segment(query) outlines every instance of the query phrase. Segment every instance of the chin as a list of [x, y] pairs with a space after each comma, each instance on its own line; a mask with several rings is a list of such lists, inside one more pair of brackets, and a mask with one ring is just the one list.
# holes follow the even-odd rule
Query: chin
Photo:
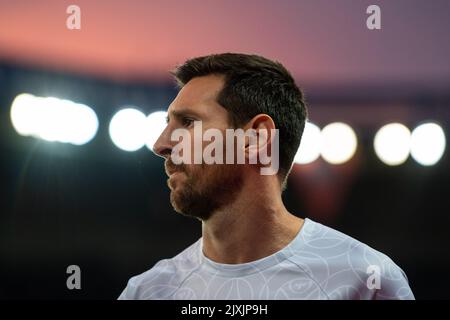
[[174, 190], [172, 190], [170, 196], [170, 202], [175, 211], [182, 214], [185, 214], [183, 209], [182, 202], [180, 199], [178, 192]]

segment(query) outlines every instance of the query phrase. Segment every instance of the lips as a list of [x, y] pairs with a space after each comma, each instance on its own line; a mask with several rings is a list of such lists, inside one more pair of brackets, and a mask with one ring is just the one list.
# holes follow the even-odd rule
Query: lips
[[171, 172], [173, 173], [169, 174], [169, 178], [170, 178], [182, 173], [181, 171], [174, 171], [176, 172]]
[[182, 172], [181, 170], [167, 169], [166, 168], [166, 173], [169, 177], [176, 173], [180, 173]]
[[176, 172], [178, 172], [176, 170], [172, 170], [166, 169], [166, 173], [169, 177], [170, 176]]
[[165, 164], [165, 169], [166, 173], [169, 177], [175, 173], [179, 172], [183, 172], [182, 167], [180, 166], [176, 166], [176, 165], [169, 162]]

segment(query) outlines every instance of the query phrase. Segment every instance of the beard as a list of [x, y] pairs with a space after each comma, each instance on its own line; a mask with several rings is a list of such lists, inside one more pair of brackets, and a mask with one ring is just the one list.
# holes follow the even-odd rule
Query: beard
[[183, 176], [176, 181], [168, 180], [168, 185], [171, 190], [170, 201], [175, 211], [189, 217], [193, 217], [203, 221], [208, 220], [217, 210], [234, 201], [241, 190], [243, 185], [242, 166], [226, 164], [217, 164], [209, 165], [205, 164], [193, 165], [188, 168], [184, 165], [174, 165], [169, 159], [166, 163], [166, 171], [179, 172]]

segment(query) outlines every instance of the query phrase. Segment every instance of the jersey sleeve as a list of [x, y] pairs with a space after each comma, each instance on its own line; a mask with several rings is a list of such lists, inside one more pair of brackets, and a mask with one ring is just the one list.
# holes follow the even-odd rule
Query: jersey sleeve
[[134, 300], [139, 299], [137, 293], [138, 285], [135, 283], [138, 282], [138, 276], [134, 276], [136, 277], [132, 277], [128, 282], [127, 285], [118, 298], [118, 300]]
[[401, 268], [391, 261], [384, 269], [380, 276], [379, 287], [376, 291], [374, 295], [374, 300], [415, 300], [414, 295], [409, 285], [407, 276]]

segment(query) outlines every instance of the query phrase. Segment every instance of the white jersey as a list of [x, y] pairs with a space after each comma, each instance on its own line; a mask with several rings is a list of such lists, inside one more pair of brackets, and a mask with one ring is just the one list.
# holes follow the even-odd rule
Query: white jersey
[[216, 299], [224, 300], [237, 299], [247, 300], [258, 299], [414, 299], [405, 274], [389, 257], [342, 233], [306, 218], [304, 224], [297, 236], [283, 249], [267, 257], [247, 263], [239, 264], [225, 264], [217, 263], [204, 256], [202, 249], [202, 238], [173, 258], [159, 261], [153, 268], [137, 276], [131, 278], [119, 299]]

